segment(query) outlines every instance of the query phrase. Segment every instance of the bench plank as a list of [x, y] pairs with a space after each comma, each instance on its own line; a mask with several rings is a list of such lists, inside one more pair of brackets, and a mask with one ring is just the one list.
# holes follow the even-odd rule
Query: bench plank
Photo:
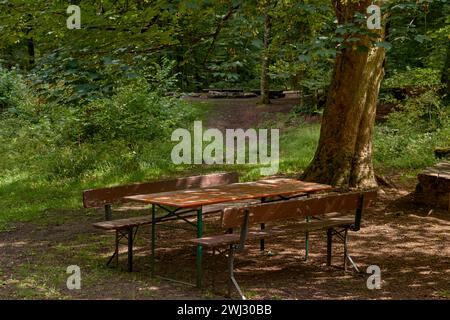
[[[276, 227], [269, 230], [262, 230], [248, 231], [247, 240], [254, 240], [287, 234], [291, 235], [297, 233], [301, 233], [326, 229], [333, 227], [346, 226], [351, 224], [355, 221], [353, 216], [343, 216], [339, 217], [329, 218], [325, 220], [318, 220], [309, 222], [297, 223], [293, 224], [282, 229], [276, 228]], [[234, 233], [236, 234], [225, 234], [212, 236], [193, 239], [189, 239], [191, 243], [200, 244], [209, 247], [227, 246], [226, 245], [239, 243], [240, 239], [240, 234]]]
[[[240, 234], [221, 234], [223, 235], [218, 235], [207, 237], [198, 238], [189, 240], [191, 242], [196, 244], [200, 244], [208, 247], [212, 247], [223, 246], [229, 244], [238, 243], [240, 239]], [[254, 239], [258, 238], [262, 238], [270, 236], [270, 233], [266, 231], [249, 231], [248, 234], [249, 238]]]
[[133, 195], [155, 193], [188, 189], [195, 188], [201, 188], [221, 185], [235, 183], [239, 180], [237, 172], [232, 172], [228, 173], [222, 173], [187, 177], [175, 179], [155, 181], [144, 183], [138, 183], [129, 185], [106, 188], [87, 190], [83, 192], [83, 204], [85, 208], [92, 208], [101, 207], [107, 204], [120, 203], [125, 202], [124, 197]]
[[137, 217], [129, 218], [114, 220], [98, 222], [93, 224], [94, 227], [97, 228], [105, 230], [117, 230], [144, 225], [149, 224], [151, 224], [152, 220], [151, 216], [143, 216], [141, 217]]
[[[334, 194], [315, 198], [290, 200], [242, 207], [227, 208], [223, 210], [222, 217], [222, 229], [237, 228], [241, 226], [246, 210], [250, 212], [249, 219], [249, 223], [251, 224], [302, 218], [308, 216], [322, 215], [327, 213], [344, 211], [349, 210], [355, 210], [358, 206], [360, 199], [360, 193], [355, 193], [345, 194]], [[365, 201], [363, 209], [369, 207], [371, 202], [376, 198], [376, 191], [365, 192]]]

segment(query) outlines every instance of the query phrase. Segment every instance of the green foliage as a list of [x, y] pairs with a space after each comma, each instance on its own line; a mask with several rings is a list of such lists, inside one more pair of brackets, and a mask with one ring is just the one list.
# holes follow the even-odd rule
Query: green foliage
[[119, 88], [111, 98], [99, 99], [72, 110], [64, 107], [55, 107], [52, 112], [53, 122], [61, 121], [58, 127], [60, 128], [59, 135], [61, 141], [71, 141], [76, 143], [117, 140], [125, 140], [131, 143], [146, 140], [152, 140], [166, 136], [171, 129], [182, 125], [185, 120], [190, 117], [192, 110], [190, 105], [175, 97], [165, 97], [150, 89], [144, 81], [138, 81], [132, 84]]
[[387, 124], [391, 127], [403, 131], [413, 130], [419, 132], [429, 132], [438, 130], [448, 124], [448, 119], [450, 115], [449, 106], [444, 105], [436, 92], [429, 90], [417, 97], [407, 99], [398, 106], [398, 111], [395, 111], [389, 114]]
[[434, 164], [436, 160], [433, 152], [436, 147], [449, 145], [450, 127], [448, 126], [433, 132], [428, 132], [424, 133], [411, 131], [407, 132], [399, 132], [398, 130], [384, 126], [378, 126], [375, 137], [375, 146], [374, 161], [377, 167], [396, 169], [421, 169]]
[[16, 113], [22, 104], [28, 100], [27, 95], [27, 89], [22, 80], [20, 75], [13, 71], [8, 71], [4, 69], [0, 66], [0, 112], [7, 111], [11, 113]]
[[417, 97], [409, 98], [399, 105], [398, 110], [389, 114], [388, 119], [386, 123], [377, 127], [375, 138], [375, 162], [380, 166], [394, 168], [422, 168], [432, 164], [435, 162], [433, 150], [437, 147], [450, 146], [450, 106], [443, 103], [436, 91], [431, 90], [425, 92]]
[[411, 86], [415, 86], [419, 87], [421, 86], [432, 87], [440, 86], [441, 82], [440, 81], [440, 70], [433, 69], [429, 68], [414, 68], [408, 67], [404, 70], [392, 71], [392, 75], [384, 80], [383, 86], [387, 88], [395, 88]]
[[[0, 170], [27, 170], [48, 178], [66, 178], [79, 179], [89, 172], [103, 169], [122, 170], [126, 172], [137, 170], [142, 166], [153, 165], [157, 162], [170, 160], [170, 136], [173, 129], [184, 126], [198, 115], [197, 107], [176, 97], [164, 96], [152, 90], [144, 79], [139, 79], [132, 83], [117, 89], [113, 96], [93, 101], [75, 108], [50, 104], [20, 104], [15, 110], [21, 111], [12, 113], [10, 108], [1, 121], [0, 132], [0, 143], [3, 156], [0, 165]], [[17, 99], [13, 92], [9, 92], [9, 96]]]
[[392, 44], [392, 48], [389, 52], [387, 63], [387, 76], [389, 77], [400, 70], [404, 70], [409, 67], [424, 68], [430, 68], [436, 70], [442, 70], [446, 45], [448, 41], [449, 28], [450, 4], [447, 0], [431, 0], [429, 1], [391, 1], [386, 8], [391, 13], [390, 18], [388, 41]]

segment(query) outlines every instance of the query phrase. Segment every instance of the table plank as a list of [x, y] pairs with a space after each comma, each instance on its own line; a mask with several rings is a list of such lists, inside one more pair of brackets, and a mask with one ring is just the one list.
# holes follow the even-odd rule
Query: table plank
[[278, 178], [276, 179], [267, 179], [254, 182], [236, 183], [214, 187], [203, 188], [159, 193], [138, 195], [126, 197], [124, 198], [128, 200], [142, 202], [150, 204], [157, 204], [183, 208], [196, 207], [220, 203], [250, 199], [254, 199], [266, 197], [285, 196], [301, 193], [312, 193], [331, 189], [331, 186], [317, 183], [284, 178]]

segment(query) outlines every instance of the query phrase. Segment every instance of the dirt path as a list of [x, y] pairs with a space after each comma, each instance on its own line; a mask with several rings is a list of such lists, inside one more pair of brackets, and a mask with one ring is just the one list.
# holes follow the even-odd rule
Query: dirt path
[[[326, 267], [326, 238], [324, 233], [316, 233], [312, 236], [309, 261], [303, 261], [304, 236], [279, 238], [267, 242], [267, 252], [263, 255], [259, 252], [257, 243], [252, 243], [247, 254], [238, 257], [236, 275], [246, 294], [253, 299], [450, 299], [450, 213], [415, 206], [408, 195], [414, 185], [412, 179], [407, 186], [383, 191], [375, 207], [367, 212], [363, 218], [363, 227], [360, 232], [350, 234], [350, 253], [363, 271], [370, 265], [378, 265], [381, 270], [382, 286], [380, 290], [369, 290], [366, 285], [368, 274], [344, 273], [342, 269], [342, 246], [338, 245], [334, 248], [333, 267]], [[70, 212], [50, 212], [44, 223], [18, 223], [13, 231], [0, 233], [0, 299], [32, 299], [36, 298], [59, 299], [73, 298], [78, 299], [197, 299], [222, 298], [226, 287], [226, 263], [224, 258], [216, 265], [217, 282], [217, 292], [211, 292], [211, 255], [205, 255], [205, 291], [200, 291], [193, 288], [164, 281], [151, 280], [149, 276], [149, 231], [147, 227], [140, 231], [136, 248], [135, 271], [130, 274], [124, 271], [106, 267], [105, 263], [113, 248], [113, 234], [106, 234], [92, 228], [91, 223], [102, 219], [102, 212], [82, 211]], [[194, 231], [177, 231], [177, 237], [173, 237], [174, 229], [158, 228], [158, 243], [162, 246], [157, 252], [159, 273], [179, 280], [194, 281], [195, 249], [184, 240], [194, 237]], [[82, 290], [69, 291], [66, 287], [66, 268], [70, 265], [79, 265], [82, 273]], [[206, 222], [207, 232], [215, 233], [218, 217], [209, 217]], [[120, 266], [125, 268], [126, 256], [122, 254]], [[122, 212], [115, 215], [126, 216], [131, 213]]]
[[[259, 98], [246, 98], [244, 99], [208, 99], [207, 102], [213, 106], [212, 110], [205, 125], [210, 128], [216, 128], [222, 131], [225, 129], [232, 129], [239, 128], [246, 129], [257, 126], [263, 119], [272, 118], [281, 113], [288, 113], [295, 107], [299, 100], [295, 98], [288, 98], [272, 99], [272, 103], [269, 105], [258, 105]], [[202, 99], [192, 99], [190, 100], [206, 101]]]
[[[213, 106], [212, 110], [206, 122], [206, 126], [210, 128], [216, 128], [222, 131], [226, 129], [233, 129], [240, 128], [245, 129], [257, 127], [266, 119], [274, 119], [281, 114], [286, 114], [292, 111], [299, 101], [299, 98], [284, 98], [272, 99], [270, 105], [259, 105], [259, 98], [229, 99], [212, 99], [188, 98], [188, 100], [206, 102]], [[383, 122], [388, 114], [392, 111], [392, 105], [379, 105], [377, 108], [377, 122]], [[321, 120], [318, 116], [305, 116], [304, 114], [303, 119], [308, 122], [317, 122]]]

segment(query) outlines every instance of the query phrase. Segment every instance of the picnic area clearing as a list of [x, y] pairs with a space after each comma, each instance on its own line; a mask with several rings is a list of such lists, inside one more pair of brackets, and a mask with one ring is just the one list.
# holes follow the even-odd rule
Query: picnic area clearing
[[[450, 253], [448, 243], [450, 235], [450, 218], [446, 210], [433, 210], [414, 206], [408, 194], [414, 190], [415, 180], [396, 179], [395, 183], [399, 189], [383, 189], [373, 209], [368, 209], [362, 219], [362, 229], [357, 233], [350, 233], [349, 250], [361, 269], [365, 270], [370, 265], [377, 265], [381, 267], [382, 286], [380, 290], [368, 290], [366, 284], [367, 274], [343, 273], [342, 269], [326, 266], [326, 234], [311, 234], [309, 261], [303, 262], [304, 239], [279, 238], [275, 241], [266, 241], [266, 252], [262, 257], [257, 242], [251, 243], [248, 254], [237, 258], [235, 271], [241, 285], [251, 299], [449, 299]], [[78, 210], [49, 212], [47, 220], [30, 223], [16, 223], [12, 230], [0, 233], [0, 245], [2, 252], [0, 256], [0, 299], [33, 299], [42, 298], [65, 299], [195, 299], [224, 298], [208, 290], [202, 291], [187, 286], [150, 278], [150, 228], [143, 229], [137, 238], [133, 273], [126, 272], [126, 259], [122, 259], [120, 270], [105, 266], [105, 260], [113, 251], [113, 234], [102, 234], [91, 226], [103, 213]], [[158, 251], [159, 265], [163, 264], [164, 273], [175, 278], [193, 281], [195, 277], [195, 248], [185, 242], [193, 236], [193, 231], [181, 231], [175, 239], [171, 229], [159, 228], [159, 241], [164, 241], [164, 247]], [[77, 263], [81, 268], [82, 290], [69, 291], [66, 286], [66, 267]], [[226, 258], [218, 263], [217, 288], [225, 293], [226, 283]], [[211, 277], [210, 255], [205, 254], [205, 285], [209, 285]], [[219, 224], [219, 218], [211, 216], [207, 222], [213, 226]], [[120, 212], [121, 216], [127, 216], [127, 212]]]

